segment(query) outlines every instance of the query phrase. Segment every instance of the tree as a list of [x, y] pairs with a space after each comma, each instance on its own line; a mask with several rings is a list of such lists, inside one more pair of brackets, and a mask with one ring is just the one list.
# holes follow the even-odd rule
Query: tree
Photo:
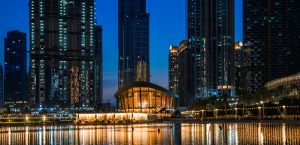
[[225, 109], [225, 116], [227, 116], [227, 108], [229, 95], [228, 94], [225, 94], [221, 95], [221, 97], [222, 98]]

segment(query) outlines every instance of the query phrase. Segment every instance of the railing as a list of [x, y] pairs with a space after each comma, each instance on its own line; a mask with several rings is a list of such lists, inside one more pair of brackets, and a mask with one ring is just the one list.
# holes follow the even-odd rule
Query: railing
[[71, 121], [75, 120], [75, 116], [72, 114], [68, 115], [52, 114], [41, 114], [37, 115], [25, 114], [4, 114], [0, 115], [0, 122], [24, 122], [39, 121], [43, 122], [50, 121]]
[[182, 113], [185, 114], [191, 114], [195, 119], [208, 120], [221, 120], [225, 119], [242, 120], [275, 120], [273, 119], [280, 120], [300, 120], [300, 106], [286, 106], [268, 107], [260, 106], [258, 107], [250, 107], [240, 108], [220, 109], [196, 110], [189, 111]]

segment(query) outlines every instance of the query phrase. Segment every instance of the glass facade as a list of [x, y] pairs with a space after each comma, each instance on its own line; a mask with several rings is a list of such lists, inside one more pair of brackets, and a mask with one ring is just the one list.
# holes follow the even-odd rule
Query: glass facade
[[191, 95], [195, 98], [201, 98], [211, 96], [217, 96], [225, 94], [232, 96], [234, 96], [234, 58], [234, 0], [187, 0], [187, 18], [188, 16], [187, 25], [188, 43], [192, 58], [192, 65], [193, 67]]
[[178, 62], [179, 48], [176, 46], [170, 46], [169, 57], [169, 69], [168, 67], [169, 71], [169, 90], [176, 94], [178, 94], [178, 68], [179, 70], [178, 66]]
[[4, 89], [3, 74], [3, 67], [1, 63], [0, 65], [0, 107], [3, 107], [4, 105]]
[[4, 67], [4, 87], [5, 85], [4, 92], [4, 101], [10, 104], [12, 103], [13, 104], [17, 102], [23, 103], [27, 103], [28, 99], [27, 90], [28, 85], [27, 78], [27, 60], [26, 53], [27, 49], [26, 44], [26, 33], [21, 32], [17, 30], [7, 32], [7, 36], [4, 40], [4, 62], [5, 60]]
[[248, 0], [244, 0], [244, 25], [243, 29], [244, 33], [244, 48], [246, 56], [244, 59], [246, 62], [243, 69], [246, 71], [245, 82], [246, 89], [250, 94], [255, 95], [257, 91], [263, 87], [266, 82], [283, 77], [295, 74], [300, 72], [300, 24], [300, 0], [276, 0], [268, 1], [264, 0], [260, 1]]
[[97, 25], [95, 27], [95, 56], [96, 63], [95, 61], [96, 69], [96, 98], [97, 104], [101, 104], [103, 99], [103, 66], [102, 62], [103, 58], [103, 52], [102, 54], [103, 49], [102, 42], [102, 27], [103, 26]]
[[143, 82], [134, 82], [136, 83], [131, 83], [126, 85], [119, 89], [117, 93], [115, 95], [117, 101], [118, 107], [121, 111], [125, 112], [146, 113], [157, 113], [161, 110], [166, 109], [164, 110], [174, 109], [174, 97], [171, 92], [161, 87], [154, 84]]
[[192, 71], [192, 66], [190, 65], [192, 61], [190, 53], [190, 49], [188, 49], [188, 42], [184, 40], [184, 41], [181, 42], [179, 47], [175, 46], [172, 46], [170, 50], [169, 63], [169, 81], [170, 85], [169, 87], [170, 91], [171, 91], [176, 94], [178, 98], [177, 99], [176, 105], [180, 106], [181, 107], [185, 107], [191, 105], [193, 100], [191, 93], [192, 79], [191, 81]]
[[94, 38], [94, 27], [95, 23], [94, 16], [94, 0], [30, 0], [30, 59], [30, 81], [29, 92], [32, 104], [45, 104], [66, 106], [73, 105], [93, 104], [96, 100], [95, 95], [95, 62], [94, 57], [95, 53]]
[[146, 0], [119, 0], [118, 2], [119, 6], [118, 27], [119, 39], [118, 43], [119, 47], [118, 74], [118, 84], [119, 88], [129, 83], [142, 80], [148, 82], [150, 81], [150, 77], [149, 46], [149, 15], [146, 11]]

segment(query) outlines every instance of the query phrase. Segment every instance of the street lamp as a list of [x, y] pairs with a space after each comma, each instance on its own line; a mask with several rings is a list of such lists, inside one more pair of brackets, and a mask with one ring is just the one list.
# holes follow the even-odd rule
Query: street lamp
[[262, 117], [264, 120], [264, 102], [262, 101], [260, 101], [260, 104], [262, 104]]
[[259, 110], [258, 116], [260, 120], [261, 118], [261, 107], [258, 107], [258, 112]]
[[25, 120], [28, 121], [29, 121], [29, 119], [28, 115], [26, 115]]
[[283, 110], [283, 118], [285, 118], [286, 110], [286, 106], [282, 106]]
[[235, 116], [237, 119], [237, 114], [238, 108], [235, 108]]

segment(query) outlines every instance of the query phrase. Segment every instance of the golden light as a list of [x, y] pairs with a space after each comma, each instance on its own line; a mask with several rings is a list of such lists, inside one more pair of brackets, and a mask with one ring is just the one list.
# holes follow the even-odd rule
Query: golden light
[[25, 120], [28, 121], [29, 121], [29, 118], [26, 114]]
[[47, 116], [43, 115], [42, 120], [45, 121], [46, 121], [46, 117]]

